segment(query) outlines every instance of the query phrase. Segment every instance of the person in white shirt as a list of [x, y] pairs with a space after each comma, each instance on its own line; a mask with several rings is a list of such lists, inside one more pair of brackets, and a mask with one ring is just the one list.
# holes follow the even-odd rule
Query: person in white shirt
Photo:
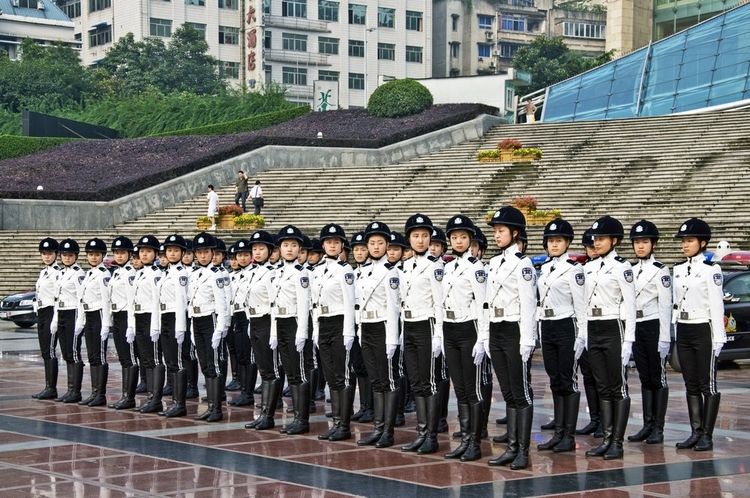
[[45, 387], [41, 392], [32, 395], [32, 398], [45, 400], [57, 398], [58, 362], [56, 353], [57, 343], [57, 337], [51, 333], [50, 328], [54, 311], [56, 283], [61, 268], [56, 262], [59, 245], [55, 239], [48, 237], [39, 242], [39, 253], [45, 266], [40, 272], [36, 285], [36, 297], [33, 304], [38, 317], [37, 326], [39, 343], [45, 369]]
[[210, 230], [216, 230], [215, 222], [215, 218], [214, 218], [218, 211], [219, 199], [218, 195], [215, 191], [213, 185], [209, 184], [207, 188], [208, 188], [208, 192], [206, 198], [206, 202], [208, 206], [207, 213], [208, 218], [210, 219], [212, 224]]
[[253, 187], [250, 191], [250, 195], [254, 208], [254, 215], [260, 215], [261, 209], [264, 205], [264, 199], [260, 181], [257, 179]]

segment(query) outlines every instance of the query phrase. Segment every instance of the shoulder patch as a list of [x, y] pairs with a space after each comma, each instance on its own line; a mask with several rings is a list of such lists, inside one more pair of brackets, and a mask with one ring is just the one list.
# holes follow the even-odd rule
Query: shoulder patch
[[434, 277], [436, 281], [440, 282], [443, 280], [444, 274], [444, 270], [441, 268], [434, 270]]
[[661, 277], [661, 282], [662, 286], [666, 288], [670, 288], [671, 286], [671, 280], [670, 276], [666, 275]]
[[486, 279], [486, 272], [483, 270], [479, 270], [475, 271], [475, 279], [480, 283], [484, 283]]
[[224, 278], [222, 277], [218, 277], [220, 278], [216, 278], [215, 283], [216, 281], [216, 286], [221, 289], [224, 287], [225, 283], [224, 282]]
[[523, 267], [525, 268], [522, 268], [521, 274], [524, 280], [527, 281], [531, 281], [533, 278], [533, 271], [532, 269], [528, 267]]
[[721, 286], [723, 282], [723, 277], [721, 273], [715, 273], [713, 276], [713, 280], [716, 286]]
[[134, 279], [135, 281], [135, 276], [129, 276], [128, 279], [128, 283], [131, 285], [133, 285]]
[[619, 262], [622, 263], [628, 262], [627, 261], [627, 259], [620, 256], [616, 256], [614, 259]]
[[179, 279], [179, 284], [184, 287], [187, 286], [188, 282], [188, 277], [186, 276], [180, 276]]
[[392, 277], [391, 279], [390, 277], [389, 283], [390, 287], [395, 290], [398, 289], [399, 285], [399, 278], [397, 277]]
[[653, 265], [660, 269], [665, 267], [666, 266], [662, 263], [654, 260]]
[[717, 264], [713, 261], [704, 260], [703, 263], [709, 266], [713, 266]]
[[79, 284], [82, 284], [83, 283], [85, 279], [85, 275], [82, 275], [78, 277]]
[[103, 278], [103, 282], [105, 286], [108, 286], [109, 283], [111, 279], [112, 278], [108, 276]]
[[576, 274], [575, 277], [576, 284], [579, 286], [583, 286], [585, 283], [585, 278], [584, 273], [581, 272]]
[[626, 282], [631, 283], [633, 282], [634, 278], [634, 277], [632, 269], [628, 269], [623, 272], [624, 279], [625, 277]]
[[345, 281], [347, 285], [353, 285], [354, 281], [354, 274], [352, 273], [346, 273], [344, 277]]
[[309, 286], [309, 277], [303, 276], [304, 277], [300, 277], [300, 284], [302, 288], [308, 288]]

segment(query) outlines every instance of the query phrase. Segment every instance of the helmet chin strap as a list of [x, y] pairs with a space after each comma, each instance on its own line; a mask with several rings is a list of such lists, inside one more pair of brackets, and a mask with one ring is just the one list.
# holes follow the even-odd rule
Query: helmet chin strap
[[422, 251], [423, 252], [419, 252], [415, 250], [414, 249], [414, 254], [418, 255], [419, 256], [425, 256], [423, 255], [427, 254], [428, 250]]

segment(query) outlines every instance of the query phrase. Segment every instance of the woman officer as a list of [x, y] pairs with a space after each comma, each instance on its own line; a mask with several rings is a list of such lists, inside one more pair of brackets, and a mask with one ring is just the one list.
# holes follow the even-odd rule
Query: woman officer
[[34, 308], [38, 316], [37, 327], [40, 350], [44, 361], [45, 377], [45, 388], [37, 394], [32, 394], [32, 398], [44, 400], [57, 398], [58, 360], [56, 352], [57, 346], [57, 337], [50, 330], [54, 311], [56, 284], [57, 279], [62, 269], [56, 262], [59, 246], [58, 242], [54, 239], [47, 237], [39, 242], [39, 251], [44, 267], [40, 272], [35, 288], [36, 292], [36, 297], [34, 301]]
[[[324, 375], [330, 385], [333, 425], [331, 429], [318, 437], [332, 441], [345, 440], [351, 437], [350, 424], [354, 391], [354, 382], [350, 355], [355, 339], [354, 300], [355, 302], [354, 271], [349, 264], [339, 259], [346, 237], [343, 228], [336, 224], [328, 224], [321, 229], [320, 240], [325, 256], [313, 272], [312, 304], [313, 310], [313, 341], [318, 347]], [[305, 383], [305, 392], [301, 402], [309, 404], [310, 389]]]
[[467, 217], [457, 214], [448, 221], [445, 231], [453, 250], [454, 259], [445, 264], [443, 280], [443, 349], [450, 377], [453, 383], [458, 405], [460, 429], [463, 434], [460, 445], [444, 457], [450, 459], [459, 458], [463, 461], [473, 461], [481, 458], [481, 435], [484, 418], [483, 400], [479, 387], [482, 372], [481, 366], [484, 359], [488, 339], [486, 317], [482, 309], [485, 302], [486, 276], [483, 263], [470, 254], [471, 239], [475, 231], [473, 222]]
[[644, 427], [633, 436], [628, 436], [628, 441], [645, 441], [649, 444], [663, 443], [663, 431], [669, 391], [666, 381], [665, 361], [670, 347], [670, 326], [672, 306], [672, 289], [669, 268], [655, 260], [653, 253], [659, 238], [659, 231], [654, 223], [642, 219], [631, 228], [630, 235], [634, 251], [639, 260], [634, 268], [637, 309], [635, 342], [633, 346], [633, 355], [641, 382], [643, 417]]
[[538, 283], [538, 307], [537, 316], [540, 321], [541, 343], [545, 369], [550, 379], [550, 387], [553, 394], [555, 433], [551, 440], [538, 446], [538, 450], [552, 450], [556, 452], [575, 451], [575, 431], [579, 411], [580, 397], [577, 382], [577, 361], [585, 347], [582, 331], [585, 321], [584, 271], [580, 264], [569, 258], [567, 251], [574, 237], [574, 231], [569, 222], [557, 218], [546, 225], [543, 234], [543, 245], [549, 256], [548, 260], [542, 265]]
[[507, 417], [508, 446], [506, 452], [488, 462], [492, 466], [509, 464], [512, 470], [525, 469], [529, 463], [528, 455], [533, 414], [533, 395], [530, 384], [530, 361], [536, 342], [536, 273], [530, 259], [518, 252], [518, 237], [521, 230], [525, 228], [525, 218], [519, 210], [510, 206], [505, 206], [495, 212], [488, 224], [493, 227], [495, 241], [501, 252], [491, 259], [488, 269], [488, 281], [484, 308], [488, 316], [489, 351], [506, 405]]
[[586, 334], [589, 359], [600, 397], [600, 408], [604, 439], [599, 446], [586, 452], [586, 456], [603, 456], [605, 460], [623, 458], [622, 442], [629, 415], [630, 403], [625, 369], [630, 359], [635, 335], [636, 302], [633, 270], [629, 262], [617, 255], [616, 248], [624, 236], [624, 229], [619, 221], [609, 216], [605, 216], [595, 221], [591, 228], [594, 239], [594, 247], [599, 256], [595, 263], [587, 264], [585, 280], [587, 325]]
[[681, 241], [682, 250], [688, 260], [674, 266], [674, 306], [672, 319], [676, 329], [676, 345], [682, 368], [682, 374], [685, 383], [691, 434], [686, 441], [675, 444], [678, 449], [692, 448], [696, 451], [708, 451], [713, 449], [712, 435], [718, 413], [721, 396], [716, 387], [716, 361], [726, 340], [723, 304], [723, 278], [721, 269], [718, 264], [706, 260], [704, 254], [711, 235], [710, 227], [703, 220], [692, 218], [682, 224], [676, 235]]

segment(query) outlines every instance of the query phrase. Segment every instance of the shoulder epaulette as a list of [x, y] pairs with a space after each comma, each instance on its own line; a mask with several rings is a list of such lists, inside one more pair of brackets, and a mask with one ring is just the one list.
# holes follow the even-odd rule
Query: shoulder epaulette
[[709, 266], [713, 266], [716, 265], [716, 262], [712, 261], [704, 260], [703, 263]]
[[627, 259], [619, 256], [614, 257], [615, 261], [622, 263], [628, 262]]
[[570, 259], [565, 260], [570, 264], [574, 266], [578, 264], [578, 262], [576, 260]]
[[79, 265], [75, 264], [71, 267], [74, 271], [78, 271], [82, 269], [81, 268]]
[[109, 270], [104, 266], [99, 266], [100, 271], [104, 271], [105, 272]]
[[129, 271], [133, 269], [134, 268], [130, 265], [125, 265], [124, 268], [125, 270]]
[[428, 258], [429, 261], [434, 262], [438, 261], [438, 258], [435, 257], [431, 255], [429, 255]]
[[365, 264], [361, 265], [362, 268], [372, 265], [372, 262], [366, 262]]
[[220, 267], [215, 266], [211, 266], [213, 267], [210, 267], [211, 271], [216, 272], [221, 272], [221, 271]]
[[60, 270], [61, 268], [57, 264], [53, 264], [52, 267], [52, 268], [56, 270]]
[[150, 268], [154, 271], [158, 271], [159, 269], [159, 267], [155, 265], [152, 265]]
[[183, 267], [180, 265], [179, 264], [176, 268], [176, 270], [181, 271], [183, 270]]
[[476, 257], [470, 256], [468, 259], [468, 260], [471, 264], [475, 264], [478, 261]]
[[654, 266], [655, 266], [660, 269], [665, 267], [665, 265], [663, 263], [656, 261], [653, 262]]
[[273, 265], [269, 264], [267, 266], [266, 264], [266, 268], [269, 270], [272, 270], [276, 268]]
[[679, 266], [687, 263], [687, 260], [679, 263], [676, 263], [675, 266]]
[[343, 267], [347, 265], [348, 263], [345, 261], [338, 261], [338, 264]]
[[295, 264], [295, 269], [297, 269], [299, 271], [303, 270], [305, 268], [301, 265], [297, 264], [296, 266]]
[[526, 255], [520, 252], [518, 252], [514, 255], [520, 259], [523, 259], [527, 257]]
[[395, 266], [388, 262], [386, 262], [385, 265], [384, 265], [387, 270], [391, 270], [391, 269], [395, 268]]

